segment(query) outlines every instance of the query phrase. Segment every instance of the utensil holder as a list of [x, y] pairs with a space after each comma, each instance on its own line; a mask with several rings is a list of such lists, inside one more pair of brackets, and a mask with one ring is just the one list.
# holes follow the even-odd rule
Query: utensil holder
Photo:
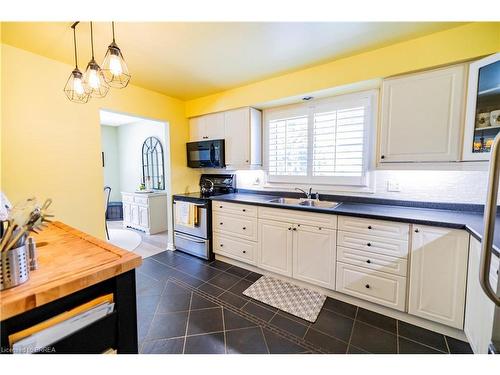
[[30, 274], [30, 266], [29, 261], [28, 246], [24, 245], [19, 247], [5, 251], [0, 254], [0, 290], [2, 290], [14, 287], [28, 281]]

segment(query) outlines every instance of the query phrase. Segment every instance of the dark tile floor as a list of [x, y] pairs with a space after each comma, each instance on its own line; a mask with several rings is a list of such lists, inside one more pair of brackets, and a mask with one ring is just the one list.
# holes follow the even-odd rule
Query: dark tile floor
[[139, 343], [140, 353], [204, 354], [213, 353], [279, 353], [284, 354], [313, 353], [349, 353], [420, 354], [471, 353], [471, 348], [467, 343], [331, 298], [327, 299], [315, 323], [311, 323], [245, 296], [241, 293], [262, 275], [219, 261], [207, 262], [179, 252], [166, 251], [146, 259], [137, 271], [137, 296]]

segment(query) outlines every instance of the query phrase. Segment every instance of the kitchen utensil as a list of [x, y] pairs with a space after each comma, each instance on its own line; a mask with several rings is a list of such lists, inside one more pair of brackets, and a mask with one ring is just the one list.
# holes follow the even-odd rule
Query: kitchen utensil
[[21, 246], [7, 251], [3, 251], [0, 255], [0, 290], [2, 290], [16, 286], [26, 282], [29, 278], [30, 269], [29, 268], [29, 258], [27, 246]]
[[[15, 246], [21, 238], [28, 230], [28, 227], [25, 225], [17, 230], [16, 232], [9, 241], [7, 245], [6, 246], [4, 251], [7, 251]], [[24, 240], [23, 242], [19, 244], [19, 246], [24, 245]]]
[[1, 241], [0, 242], [0, 252], [3, 252], [16, 226], [13, 219], [9, 219], [7, 222], [7, 228], [5, 231]]
[[500, 126], [500, 110], [495, 110], [490, 113], [490, 126]]
[[27, 243], [29, 259], [29, 266], [30, 270], [34, 270], [38, 269], [37, 254], [37, 249], [36, 244], [33, 238], [29, 236]]

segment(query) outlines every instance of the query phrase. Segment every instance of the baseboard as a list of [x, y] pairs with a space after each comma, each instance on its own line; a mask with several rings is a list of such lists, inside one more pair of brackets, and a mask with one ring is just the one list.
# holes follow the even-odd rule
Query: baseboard
[[300, 286], [308, 288], [319, 292], [335, 299], [355, 305], [411, 324], [427, 329], [464, 341], [468, 341], [463, 331], [411, 315], [405, 312], [402, 312], [389, 308], [351, 296], [301, 281], [284, 276], [276, 274], [272, 272], [217, 254], [215, 254], [215, 259], [258, 273], [278, 278]]

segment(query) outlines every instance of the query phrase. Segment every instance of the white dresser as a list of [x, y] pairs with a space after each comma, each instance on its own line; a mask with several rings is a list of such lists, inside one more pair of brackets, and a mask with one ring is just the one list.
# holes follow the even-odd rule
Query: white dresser
[[165, 231], [167, 230], [167, 194], [162, 192], [146, 193], [136, 193], [122, 192], [123, 212], [123, 226], [132, 228], [143, 231], [148, 234], [153, 234]]

